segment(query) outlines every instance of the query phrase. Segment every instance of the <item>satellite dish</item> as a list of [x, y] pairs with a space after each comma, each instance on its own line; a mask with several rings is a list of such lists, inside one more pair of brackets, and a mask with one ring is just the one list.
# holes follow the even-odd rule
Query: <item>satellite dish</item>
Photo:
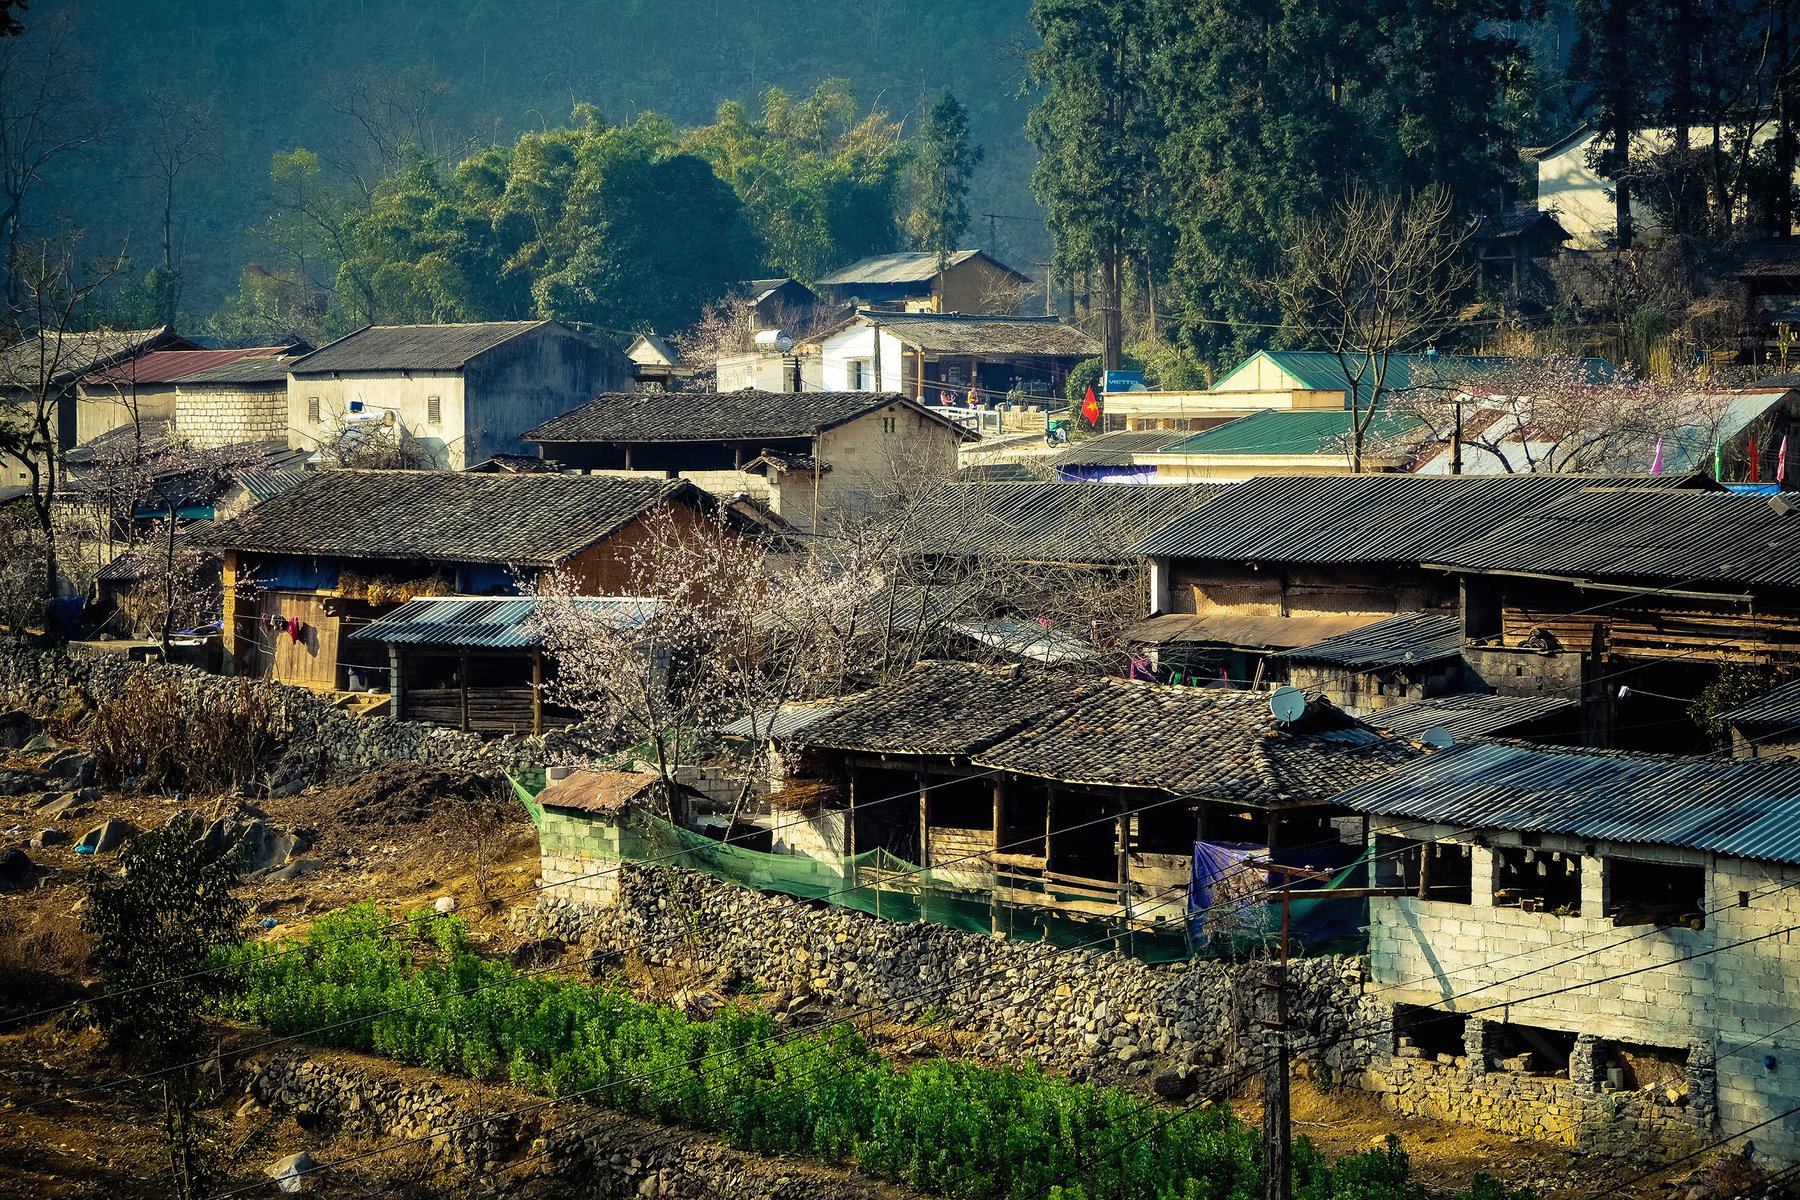
[[1285, 724], [1290, 724], [1298, 720], [1304, 715], [1306, 708], [1306, 699], [1304, 693], [1298, 688], [1291, 686], [1284, 686], [1275, 690], [1269, 697], [1269, 707], [1275, 718]]
[[1454, 738], [1446, 728], [1440, 726], [1431, 728], [1424, 733], [1423, 740], [1426, 744], [1438, 749], [1447, 749], [1454, 745]]

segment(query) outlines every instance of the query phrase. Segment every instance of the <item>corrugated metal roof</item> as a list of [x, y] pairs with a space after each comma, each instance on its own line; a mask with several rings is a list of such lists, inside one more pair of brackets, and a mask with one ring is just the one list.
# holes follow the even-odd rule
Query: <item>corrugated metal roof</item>
[[1073, 563], [1131, 562], [1136, 557], [1127, 549], [1147, 532], [1210, 502], [1225, 489], [1218, 485], [1153, 486], [1086, 482], [1019, 482], [990, 485], [953, 483], [936, 490], [917, 507], [912, 517], [917, 546], [923, 552], [957, 556], [988, 555], [1018, 561]]
[[[1233, 419], [1150, 453], [1187, 456], [1216, 455], [1346, 456], [1352, 441], [1352, 413], [1346, 410], [1276, 410], [1271, 408]], [[1377, 412], [1365, 432], [1365, 454], [1376, 455], [1385, 444], [1414, 443], [1430, 438], [1430, 427], [1408, 414]]]
[[1795, 680], [1717, 714], [1715, 720], [1726, 724], [1764, 726], [1771, 729], [1800, 728], [1800, 680]]
[[1364, 717], [1366, 723], [1401, 737], [1418, 739], [1434, 728], [1442, 728], [1457, 740], [1502, 734], [1519, 726], [1552, 717], [1573, 716], [1579, 709], [1578, 702], [1559, 696], [1514, 697], [1490, 694], [1459, 694], [1430, 698], [1384, 709]]
[[1398, 615], [1319, 642], [1289, 650], [1281, 657], [1294, 661], [1335, 665], [1355, 672], [1395, 666], [1424, 664], [1460, 655], [1463, 643], [1461, 620], [1457, 615], [1418, 612]]
[[369, 326], [339, 339], [295, 361], [290, 368], [297, 375], [398, 370], [459, 370], [470, 360], [522, 334], [553, 324], [547, 320], [452, 324]]
[[271, 346], [220, 350], [152, 350], [90, 371], [80, 380], [85, 385], [124, 388], [140, 385], [163, 384], [187, 379], [195, 374], [251, 358], [276, 359], [286, 347]]
[[[427, 597], [414, 599], [353, 633], [351, 638], [399, 645], [428, 645], [498, 649], [527, 648], [538, 642], [531, 622], [537, 607], [537, 597]], [[621, 628], [643, 624], [653, 612], [657, 602], [651, 598], [583, 598], [577, 602], [592, 611], [609, 615]]]
[[1364, 613], [1312, 614], [1286, 617], [1260, 614], [1230, 614], [1214, 611], [1202, 617], [1194, 614], [1168, 614], [1147, 618], [1124, 629], [1120, 636], [1126, 641], [1149, 645], [1184, 644], [1231, 646], [1254, 650], [1287, 649], [1343, 634], [1379, 620]]
[[1800, 864], [1800, 759], [1711, 759], [1528, 747], [1506, 743], [1477, 743], [1441, 750], [1338, 795], [1333, 801], [1356, 811], [1473, 828], [1566, 834], [1584, 838], [1690, 848], [1736, 857]]
[[986, 316], [951, 313], [861, 313], [862, 317], [880, 326], [907, 344], [931, 352], [955, 354], [1005, 354], [1079, 358], [1094, 357], [1102, 351], [1099, 343], [1088, 334], [1053, 317]]
[[1491, 531], [1521, 513], [1534, 511], [1580, 489], [1602, 485], [1669, 489], [1714, 485], [1695, 476], [1421, 476], [1394, 474], [1330, 476], [1265, 476], [1237, 484], [1195, 511], [1164, 526], [1133, 548], [1141, 555], [1250, 561], [1325, 563], [1373, 562], [1414, 563], [1437, 560], [1448, 550]]
[[[932, 281], [939, 271], [936, 252], [901, 252], [867, 257], [815, 280], [815, 286], [852, 287], [859, 284], [916, 284]], [[957, 267], [979, 256], [1007, 271], [1013, 270], [992, 259], [980, 250], [960, 250], [947, 255], [946, 269]]]
[[1583, 490], [1497, 526], [1486, 534], [1425, 555], [1423, 561], [1459, 570], [1547, 575], [1577, 579], [1652, 580], [1749, 586], [1800, 587], [1800, 515], [1782, 515], [1769, 505], [1768, 498], [1733, 493], [1634, 489]]
[[153, 329], [73, 331], [32, 335], [0, 349], [0, 386], [15, 387], [36, 385], [39, 373], [50, 372], [54, 382], [63, 383], [97, 366], [161, 345], [193, 349], [194, 344], [174, 334], [168, 326]]
[[182, 377], [178, 382], [183, 389], [214, 385], [227, 385], [285, 387], [290, 366], [299, 359], [299, 354], [260, 353], [239, 358], [197, 371]]
[[1051, 455], [1045, 460], [1048, 466], [1055, 468], [1076, 467], [1129, 466], [1134, 464], [1136, 455], [1157, 452], [1161, 449], [1181, 443], [1193, 437], [1189, 431], [1125, 431], [1106, 434], [1078, 441]]
[[279, 469], [250, 469], [239, 473], [238, 478], [248, 493], [260, 502], [266, 500], [303, 484], [309, 478], [305, 472]]
[[782, 705], [773, 716], [760, 716], [753, 718], [743, 717], [720, 728], [718, 732], [722, 737], [749, 738], [759, 733], [771, 739], [784, 738], [803, 730], [817, 721], [834, 714], [842, 707], [841, 703], [795, 702]]

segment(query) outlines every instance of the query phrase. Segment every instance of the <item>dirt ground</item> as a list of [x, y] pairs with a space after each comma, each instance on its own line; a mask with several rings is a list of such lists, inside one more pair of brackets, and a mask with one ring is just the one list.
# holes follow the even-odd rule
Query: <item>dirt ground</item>
[[[69, 835], [68, 842], [29, 852], [37, 868], [30, 890], [0, 893], [0, 1197], [132, 1199], [164, 1196], [158, 1107], [124, 1085], [93, 1032], [66, 1026], [59, 1008], [78, 999], [87, 976], [79, 919], [82, 877], [96, 862], [73, 851], [75, 839], [107, 817], [122, 817], [140, 829], [157, 827], [183, 806], [172, 798], [108, 795], [62, 820], [43, 820], [32, 800], [0, 801], [1, 846], [53, 824]], [[358, 900], [406, 911], [452, 896], [478, 943], [503, 953], [516, 943], [505, 929], [505, 911], [514, 903], [530, 904], [537, 870], [535, 831], [499, 785], [408, 764], [369, 773], [349, 786], [321, 789], [291, 798], [210, 804], [199, 815], [211, 820], [237, 806], [275, 828], [297, 831], [310, 844], [296, 856], [306, 864], [293, 879], [253, 879], [245, 885], [260, 937], [298, 936], [314, 916]], [[1403, 1119], [1382, 1111], [1374, 1097], [1339, 1089], [1324, 1093], [1302, 1080], [1294, 1085], [1294, 1127], [1331, 1156], [1354, 1153], [1398, 1134], [1429, 1194], [1452, 1196], [1482, 1172], [1553, 1198], [1678, 1196], [1698, 1200], [1720, 1168], [1689, 1163], [1646, 1178], [1628, 1165], [1474, 1128]], [[265, 1110], [241, 1113], [241, 1084], [211, 1114], [222, 1159], [239, 1178], [297, 1147], [328, 1158], [346, 1149]], [[917, 1025], [868, 1025], [865, 1031], [884, 1052], [899, 1058], [963, 1049], [955, 1035], [923, 1035]], [[323, 1194], [359, 1194], [392, 1189], [420, 1172], [421, 1164], [383, 1155]], [[665, 1000], [690, 981], [627, 961], [625, 979], [639, 998]], [[253, 1030], [220, 1029], [222, 1045], [267, 1037]], [[1246, 1121], [1261, 1119], [1254, 1098], [1234, 1103]]]

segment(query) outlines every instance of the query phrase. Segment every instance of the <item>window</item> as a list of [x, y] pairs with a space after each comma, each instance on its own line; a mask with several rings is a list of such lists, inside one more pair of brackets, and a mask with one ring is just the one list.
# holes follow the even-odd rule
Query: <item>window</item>
[[855, 359], [847, 361], [847, 384], [848, 390], [855, 391], [865, 390], [868, 385], [869, 364], [868, 360]]
[[893, 433], [897, 431], [897, 418], [892, 416], [883, 417], [883, 428], [885, 433]]
[[1466, 1016], [1429, 1007], [1396, 1003], [1394, 1010], [1395, 1053], [1397, 1057], [1440, 1061], [1465, 1055]]
[[1605, 861], [1606, 879], [1606, 915], [1618, 926], [1650, 925], [1683, 927], [1696, 930], [1704, 928], [1705, 869], [1699, 866], [1662, 864], [1609, 856]]
[[436, 395], [427, 396], [427, 423], [439, 426], [442, 422], [442, 410], [441, 397]]
[[315, 425], [321, 422], [321, 399], [317, 396], [309, 396], [308, 401], [308, 420]]
[[1545, 1075], [1568, 1077], [1576, 1033], [1517, 1023], [1497, 1024], [1491, 1035], [1490, 1053], [1499, 1069], [1520, 1074]]
[[1376, 835], [1375, 884], [1382, 887], [1404, 887], [1411, 894], [1438, 902], [1468, 904], [1472, 902], [1472, 854], [1469, 846], [1453, 842], [1422, 842], [1385, 835]]
[[1581, 859], [1579, 855], [1526, 846], [1497, 848], [1495, 852], [1496, 870], [1493, 896], [1495, 907], [1517, 906], [1529, 911], [1554, 913], [1558, 915], [1579, 915], [1581, 896]]

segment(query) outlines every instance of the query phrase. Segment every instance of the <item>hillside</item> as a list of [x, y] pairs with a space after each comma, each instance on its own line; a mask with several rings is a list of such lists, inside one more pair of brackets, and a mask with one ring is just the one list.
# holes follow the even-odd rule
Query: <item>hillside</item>
[[[183, 308], [203, 313], [235, 287], [243, 265], [257, 256], [271, 154], [300, 146], [353, 161], [366, 154], [368, 139], [349, 108], [385, 87], [409, 97], [405, 109], [388, 107], [384, 118], [444, 152], [566, 122], [574, 102], [589, 101], [614, 122], [654, 109], [685, 125], [709, 121], [721, 100], [752, 100], [771, 85], [802, 94], [830, 75], [850, 78], [862, 103], [884, 108], [911, 128], [920, 98], [951, 88], [971, 111], [973, 134], [988, 152], [973, 184], [970, 210], [1036, 218], [1027, 184], [1033, 156], [1022, 129], [1029, 99], [1021, 94], [1029, 0], [973, 0], [952, 5], [746, 0], [542, 0], [518, 6], [485, 0], [358, 0], [325, 8], [289, 0], [243, 5], [187, 0], [147, 6], [128, 0], [42, 0], [31, 7], [26, 30], [69, 9], [78, 12], [95, 95], [111, 105], [116, 130], [111, 140], [59, 165], [29, 219], [40, 224], [63, 212], [88, 231], [95, 249], [129, 237], [133, 255], [145, 268], [159, 255], [161, 184], [149, 159], [153, 121], [144, 100], [158, 93], [213, 113], [207, 155], [186, 168], [176, 192], [173, 214], [189, 277]], [[1029, 271], [1048, 254], [1043, 226], [1034, 219], [995, 221], [1000, 256]], [[978, 215], [973, 236], [986, 247], [991, 222]]]

